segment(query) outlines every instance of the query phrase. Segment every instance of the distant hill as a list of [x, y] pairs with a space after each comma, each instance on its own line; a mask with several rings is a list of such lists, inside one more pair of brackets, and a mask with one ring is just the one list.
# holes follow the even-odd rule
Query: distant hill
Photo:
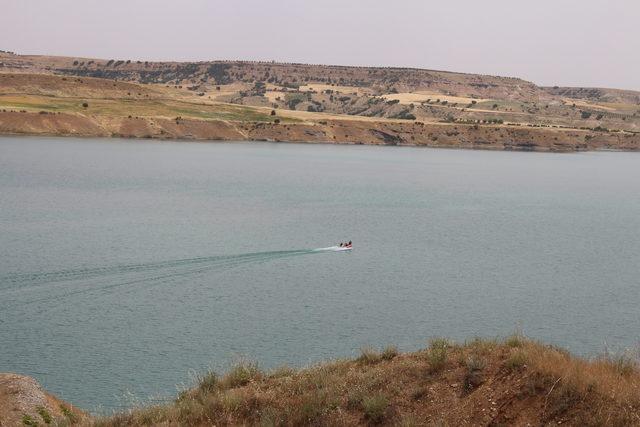
[[[243, 61], [167, 62], [23, 55], [0, 51], [0, 133], [71, 134], [165, 138], [226, 139], [259, 139], [285, 141], [445, 146], [562, 151], [597, 149], [638, 149], [640, 128], [640, 92], [619, 89], [542, 87], [518, 78], [407, 68], [362, 67]], [[10, 116], [14, 112], [67, 114], [59, 117]], [[259, 123], [298, 123], [294, 126], [265, 127]]]
[[556, 86], [544, 88], [545, 91], [551, 95], [576, 99], [582, 99], [599, 102], [612, 103], [633, 104], [640, 105], [640, 92], [638, 91], [616, 89], [600, 88], [566, 87], [558, 87]]
[[144, 83], [199, 84], [208, 83], [220, 85], [260, 81], [286, 87], [297, 87], [311, 82], [370, 88], [381, 94], [391, 91], [406, 92], [425, 90], [441, 91], [445, 95], [522, 99], [546, 93], [532, 83], [516, 78], [405, 68], [359, 67], [266, 62], [237, 61], [183, 62], [159, 62], [40, 56], [0, 55], [0, 59], [7, 71], [40, 72], [124, 80]]

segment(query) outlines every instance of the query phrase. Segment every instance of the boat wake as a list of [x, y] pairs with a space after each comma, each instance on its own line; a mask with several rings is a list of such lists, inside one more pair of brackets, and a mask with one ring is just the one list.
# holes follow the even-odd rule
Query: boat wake
[[199, 274], [209, 271], [219, 271], [239, 267], [245, 265], [262, 263], [299, 256], [338, 251], [343, 248], [336, 246], [326, 248], [257, 252], [233, 255], [211, 256], [154, 262], [80, 268], [38, 272], [19, 273], [0, 276], [0, 300], [25, 305], [40, 303], [49, 304], [58, 299], [67, 298], [77, 295], [91, 293], [111, 293], [114, 289], [146, 284], [150, 285], [168, 283], [185, 276]]
[[218, 266], [222, 267], [256, 261], [261, 261], [311, 253], [315, 250], [291, 250], [289, 251], [278, 251], [250, 253], [235, 255], [202, 257], [156, 262], [95, 267], [89, 268], [70, 269], [48, 272], [23, 273], [4, 276], [0, 276], [0, 290], [15, 284], [21, 284], [25, 283], [36, 284], [89, 278], [116, 274], [144, 272], [170, 268], [177, 268], [186, 266], [205, 265], [212, 267]]

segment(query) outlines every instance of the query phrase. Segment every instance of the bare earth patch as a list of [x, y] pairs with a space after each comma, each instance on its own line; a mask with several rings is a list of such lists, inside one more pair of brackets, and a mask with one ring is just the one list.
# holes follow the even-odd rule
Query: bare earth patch
[[9, 373], [0, 373], [0, 426], [16, 426], [34, 422], [30, 425], [59, 424], [69, 424], [73, 422], [82, 422], [85, 418], [85, 413], [60, 400], [43, 390], [36, 380], [30, 377]]

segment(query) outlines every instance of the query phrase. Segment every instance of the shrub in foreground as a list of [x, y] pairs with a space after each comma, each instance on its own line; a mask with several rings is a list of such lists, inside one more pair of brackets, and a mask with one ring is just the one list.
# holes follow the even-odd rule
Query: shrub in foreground
[[449, 342], [444, 339], [439, 338], [431, 340], [427, 354], [427, 359], [429, 363], [429, 371], [433, 373], [443, 370], [445, 366], [447, 358], [447, 351], [449, 347]]

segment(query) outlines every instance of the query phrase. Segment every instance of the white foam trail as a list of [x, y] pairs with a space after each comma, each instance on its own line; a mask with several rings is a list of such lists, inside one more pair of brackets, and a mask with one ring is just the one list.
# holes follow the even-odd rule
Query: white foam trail
[[340, 251], [344, 251], [352, 249], [352, 248], [343, 247], [337, 246], [331, 246], [333, 247], [320, 248], [314, 249], [314, 252], [321, 252]]

